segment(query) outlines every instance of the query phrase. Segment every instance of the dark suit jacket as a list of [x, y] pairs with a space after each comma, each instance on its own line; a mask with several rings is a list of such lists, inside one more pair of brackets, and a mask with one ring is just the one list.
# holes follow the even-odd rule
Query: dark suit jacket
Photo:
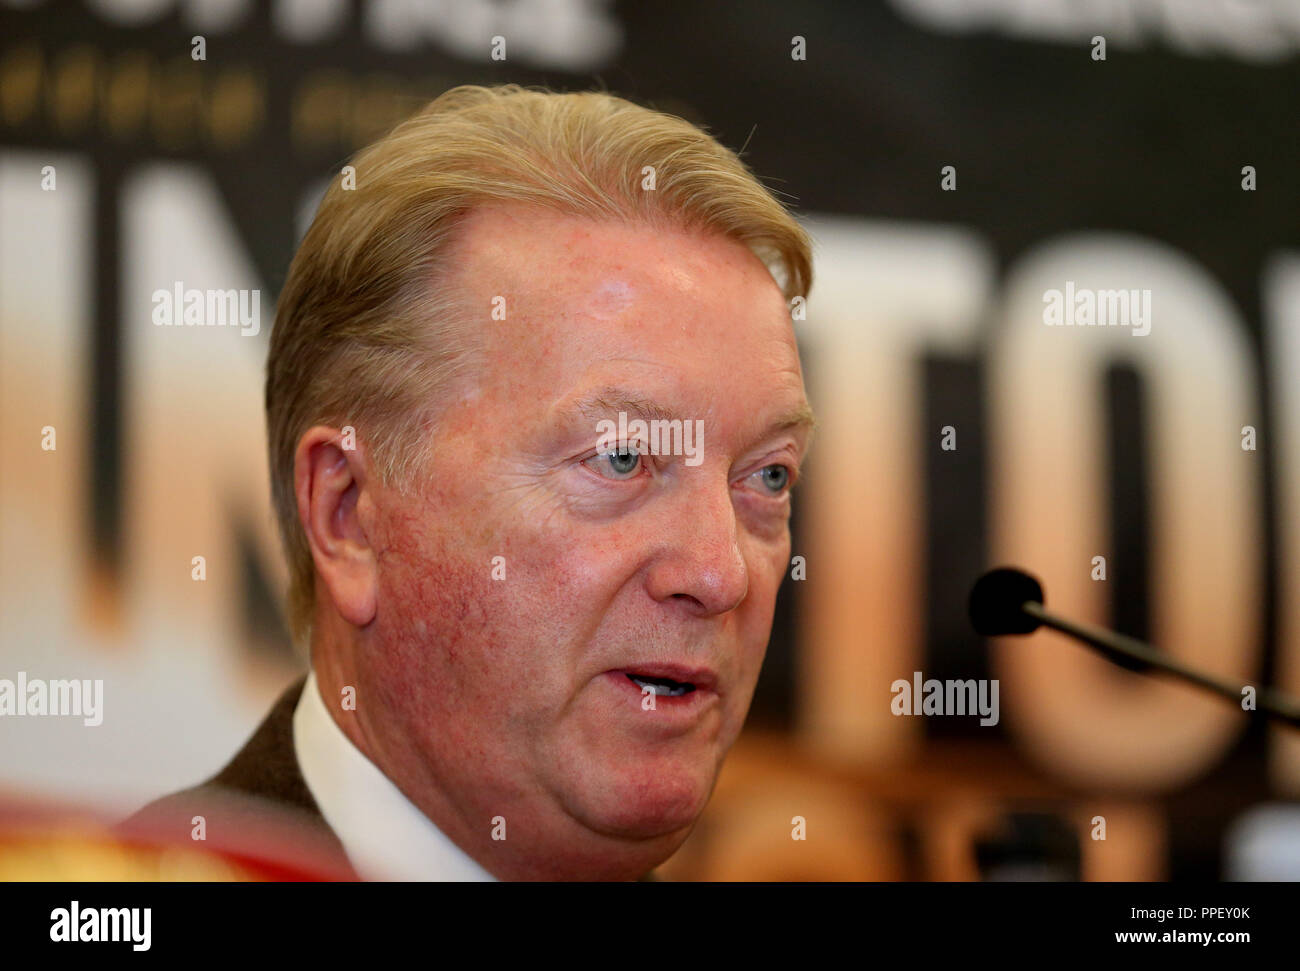
[[[293, 743], [293, 714], [307, 678], [302, 676], [283, 693], [246, 744], [222, 770], [202, 784], [149, 803], [119, 827], [126, 835], [154, 842], [160, 840], [187, 844], [193, 839], [194, 817], [203, 816], [208, 846], [221, 851], [277, 864], [291, 873], [303, 872], [328, 879], [358, 880], [338, 838], [323, 817], [301, 773]], [[641, 877], [641, 881], [657, 881], [653, 872]]]

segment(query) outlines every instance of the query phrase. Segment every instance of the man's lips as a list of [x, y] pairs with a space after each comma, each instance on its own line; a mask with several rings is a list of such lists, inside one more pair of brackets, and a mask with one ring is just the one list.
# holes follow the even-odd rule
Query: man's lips
[[696, 692], [716, 692], [718, 678], [715, 672], [709, 668], [669, 662], [648, 662], [634, 664], [612, 670], [608, 673], [625, 676], [642, 688], [649, 685], [659, 694], [661, 687], [671, 692], [664, 695], [669, 697]]

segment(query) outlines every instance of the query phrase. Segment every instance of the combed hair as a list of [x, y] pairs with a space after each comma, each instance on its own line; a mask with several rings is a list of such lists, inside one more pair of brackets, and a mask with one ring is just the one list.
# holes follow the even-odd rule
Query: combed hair
[[[720, 234], [744, 244], [767, 265], [788, 300], [807, 293], [811, 283], [811, 246], [806, 232], [736, 154], [686, 120], [601, 92], [559, 93], [513, 85], [489, 87], [467, 85], [450, 89], [353, 159], [355, 187], [346, 189], [343, 174], [333, 180], [289, 268], [271, 337], [265, 394], [273, 504], [289, 564], [289, 625], [296, 644], [306, 642], [314, 606], [314, 569], [295, 498], [294, 461], [298, 440], [313, 424], [352, 425], [365, 446], [381, 481], [404, 489], [425, 463], [439, 404], [454, 383], [472, 372], [475, 346], [471, 312], [451, 289], [454, 229], [471, 209], [491, 203], [513, 203], [599, 219]], [[645, 166], [654, 166], [655, 190], [642, 188]]]

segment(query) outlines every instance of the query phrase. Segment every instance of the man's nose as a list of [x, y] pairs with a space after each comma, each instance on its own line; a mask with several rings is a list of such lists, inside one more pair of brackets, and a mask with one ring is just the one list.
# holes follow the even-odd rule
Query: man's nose
[[651, 568], [648, 585], [650, 594], [659, 602], [674, 598], [692, 600], [698, 611], [708, 615], [725, 613], [738, 606], [748, 594], [748, 569], [740, 547], [737, 521], [729, 484], [703, 484], [681, 496], [672, 513], [672, 520], [667, 526], [671, 538]]

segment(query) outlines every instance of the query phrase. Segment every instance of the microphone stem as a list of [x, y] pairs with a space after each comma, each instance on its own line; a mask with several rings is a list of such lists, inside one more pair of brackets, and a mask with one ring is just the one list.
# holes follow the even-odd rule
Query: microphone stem
[[1100, 628], [1067, 620], [1048, 613], [1040, 602], [1027, 600], [1020, 609], [1044, 625], [1090, 644], [1113, 660], [1115, 655], [1127, 657], [1181, 678], [1204, 689], [1240, 703], [1242, 699], [1242, 689], [1249, 685], [1255, 688], [1257, 711], [1272, 715], [1294, 726], [1300, 727], [1300, 704], [1269, 689], [1243, 683], [1237, 684], [1216, 678], [1183, 665], [1141, 641]]

